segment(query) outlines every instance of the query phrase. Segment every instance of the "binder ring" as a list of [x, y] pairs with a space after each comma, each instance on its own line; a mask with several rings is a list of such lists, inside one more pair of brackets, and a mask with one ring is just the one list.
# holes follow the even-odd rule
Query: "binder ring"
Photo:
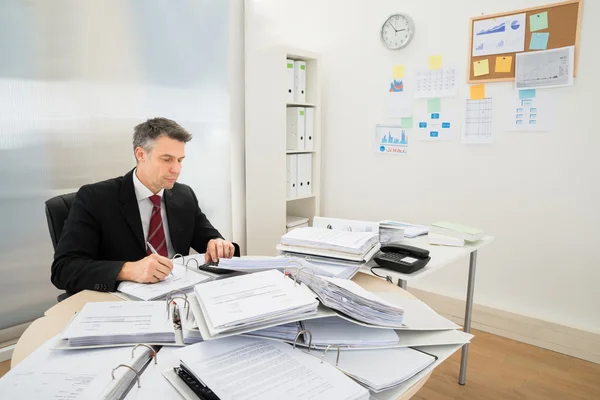
[[176, 253], [171, 259], [172, 262], [178, 257], [182, 258], [185, 263], [185, 258], [182, 254], [178, 253]]
[[300, 330], [297, 334], [293, 344], [293, 347], [295, 350], [297, 341], [300, 335], [304, 333], [308, 334], [309, 337], [308, 352], [310, 352], [310, 349], [312, 345], [312, 334], [310, 330], [304, 329], [305, 330]]
[[289, 260], [286, 262], [286, 266], [284, 268], [284, 278], [285, 278], [288, 272], [287, 270], [292, 264], [296, 264], [299, 268], [302, 268], [303, 266], [302, 262], [301, 262], [297, 260]]
[[196, 269], [200, 270], [199, 269], [200, 265], [198, 261], [194, 258], [192, 258], [188, 260], [185, 264], [186, 268], [186, 273], [188, 269], [188, 263], [189, 265], [190, 261], [194, 261], [196, 264]]
[[305, 269], [310, 271], [314, 277], [314, 272], [311, 268], [307, 267], [303, 267], [299, 269], [298, 270], [294, 276], [294, 280], [295, 286], [297, 283], [297, 278], [300, 273]]
[[114, 374], [114, 373], [118, 368], [123, 367], [129, 368], [129, 369], [135, 373], [138, 386], [138, 388], [141, 388], [140, 381], [140, 376], [138, 372], [132, 367], [128, 365], [124, 364], [121, 364], [112, 370], [111, 375], [113, 380], [115, 379]]
[[187, 294], [181, 290], [177, 289], [174, 289], [167, 293], [166, 298], [167, 301], [171, 299], [173, 294], [175, 294], [179, 293], [183, 295], [186, 300], [187, 298]]
[[[177, 296], [173, 296], [167, 304], [168, 319], [169, 318], [171, 317], [170, 310], [170, 306], [175, 300], [176, 299], [182, 299], [184, 302], [184, 309], [188, 308], [187, 309], [186, 318], [189, 318], [189, 309], [190, 309], [189, 305], [189, 301], [185, 298]], [[175, 306], [179, 307], [176, 302], [175, 305]]]
[[135, 350], [140, 346], [142, 346], [148, 348], [151, 352], [150, 354], [153, 359], [154, 357], [154, 364], [157, 364], [157, 353], [150, 345], [142, 343], [141, 344], [137, 344], [132, 350], [131, 357], [133, 360]]
[[336, 362], [335, 366], [338, 367], [339, 363], [340, 353], [340, 346], [339, 346], [335, 344], [331, 344], [333, 345], [328, 345], [326, 349], [324, 351], [322, 355], [321, 363], [323, 363], [327, 352], [331, 347], [335, 346], [337, 349], [337, 355]]

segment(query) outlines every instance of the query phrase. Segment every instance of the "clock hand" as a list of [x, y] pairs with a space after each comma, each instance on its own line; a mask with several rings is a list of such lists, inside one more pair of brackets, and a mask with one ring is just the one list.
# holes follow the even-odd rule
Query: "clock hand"
[[396, 29], [391, 22], [391, 20], [389, 23], [391, 27], [395, 30], [395, 33], [399, 31], [397, 30]]

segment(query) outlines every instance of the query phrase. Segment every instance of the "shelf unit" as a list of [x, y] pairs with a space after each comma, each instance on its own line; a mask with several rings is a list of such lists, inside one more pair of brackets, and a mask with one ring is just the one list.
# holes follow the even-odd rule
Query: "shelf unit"
[[[319, 60], [318, 54], [304, 50], [286, 47], [272, 47], [245, 53], [245, 140], [246, 178], [246, 217], [247, 251], [248, 255], [274, 255], [281, 237], [286, 231], [286, 215], [293, 215], [308, 218], [311, 226], [314, 217], [320, 213], [321, 119], [321, 98]], [[314, 138], [312, 150], [286, 150], [286, 107], [310, 107], [314, 109]], [[312, 194], [288, 200], [286, 190], [286, 157], [290, 154], [312, 154]], [[286, 102], [287, 89], [286, 66], [286, 59], [306, 61], [306, 102]]]

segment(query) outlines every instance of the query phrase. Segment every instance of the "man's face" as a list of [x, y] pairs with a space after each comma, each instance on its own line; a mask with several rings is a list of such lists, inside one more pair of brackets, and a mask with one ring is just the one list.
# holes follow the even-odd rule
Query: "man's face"
[[137, 168], [146, 182], [144, 182], [155, 194], [162, 189], [172, 189], [181, 171], [182, 166], [182, 162], [185, 156], [185, 143], [170, 138], [166, 136], [162, 136], [156, 139], [152, 149], [148, 153], [139, 146], [135, 152], [138, 163]]

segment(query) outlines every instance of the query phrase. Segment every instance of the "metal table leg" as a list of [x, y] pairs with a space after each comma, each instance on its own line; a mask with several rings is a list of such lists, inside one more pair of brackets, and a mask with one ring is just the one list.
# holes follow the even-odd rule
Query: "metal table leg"
[[[470, 259], [468, 280], [466, 304], [464, 323], [464, 332], [470, 333], [471, 324], [472, 310], [475, 279], [477, 255], [477, 251], [473, 251], [470, 255]], [[461, 360], [459, 378], [459, 384], [465, 385], [469, 343], [463, 346]]]
[[398, 281], [397, 285], [403, 289], [406, 290], [407, 288], [407, 281], [405, 280], [398, 279]]

